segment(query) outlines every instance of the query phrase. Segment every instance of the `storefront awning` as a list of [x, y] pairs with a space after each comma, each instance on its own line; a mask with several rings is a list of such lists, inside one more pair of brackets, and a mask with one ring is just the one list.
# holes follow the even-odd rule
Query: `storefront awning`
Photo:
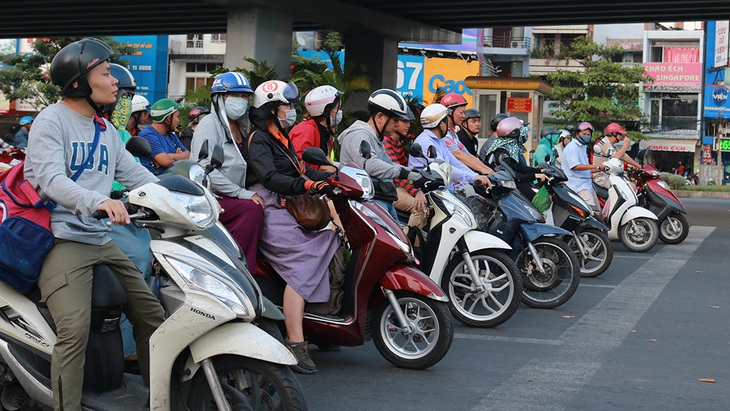
[[669, 139], [653, 138], [649, 140], [642, 140], [640, 143], [640, 149], [646, 149], [654, 151], [690, 152], [694, 154], [697, 141], [696, 139]]

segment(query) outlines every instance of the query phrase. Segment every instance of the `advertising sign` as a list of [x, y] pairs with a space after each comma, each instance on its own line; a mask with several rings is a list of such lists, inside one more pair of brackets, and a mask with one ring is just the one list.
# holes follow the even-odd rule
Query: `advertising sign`
[[136, 93], [145, 97], [149, 100], [151, 104], [158, 100], [166, 97], [168, 65], [168, 35], [150, 35], [148, 36], [115, 36], [115, 40], [134, 48], [135, 52], [134, 55], [121, 57], [129, 62], [129, 68], [136, 81], [137, 87]]
[[652, 77], [655, 81], [644, 83], [644, 90], [658, 92], [662, 91], [689, 92], [699, 92], [701, 88], [702, 63], [672, 63], [662, 62], [660, 63], [644, 63], [644, 67], [647, 75]]
[[439, 58], [430, 58], [424, 60], [424, 92], [423, 99], [425, 103], [432, 103], [438, 89], [440, 89], [445, 93], [457, 93], [463, 96], [468, 103], [467, 107], [471, 107], [473, 98], [473, 93], [471, 89], [467, 87], [464, 81], [466, 77], [479, 75], [479, 61], [468, 62], [464, 60]]
[[424, 89], [424, 62], [425, 58], [422, 56], [399, 55], [397, 63], [397, 85], [396, 90], [405, 97], [417, 98], [423, 101]]
[[727, 29], [724, 30], [726, 39], [719, 42], [724, 44], [725, 51], [719, 51], [725, 61], [725, 66], [716, 67], [715, 63], [718, 59], [718, 54], [716, 49], [718, 42], [716, 36], [718, 32], [723, 32], [722, 28], [718, 29], [718, 25], [722, 26], [724, 24], [727, 28], [727, 21], [722, 22], [708, 21], [707, 26], [706, 56], [716, 56], [713, 60], [708, 58], [705, 64], [704, 105], [704, 112], [703, 116], [706, 118], [730, 118], [730, 106], [728, 103], [728, 96], [730, 92], [725, 83], [726, 74], [727, 70], [726, 66], [728, 55], [727, 47], [728, 43], [727, 37], [728, 33]]
[[729, 21], [717, 21], [715, 24], [715, 48], [713, 66], [715, 68], [727, 66], [728, 60], [728, 31], [730, 23]]
[[646, 148], [653, 151], [663, 151], [682, 152], [686, 152], [695, 153], [695, 144], [691, 143], [688, 143], [666, 139], [657, 139], [653, 138], [648, 141]]

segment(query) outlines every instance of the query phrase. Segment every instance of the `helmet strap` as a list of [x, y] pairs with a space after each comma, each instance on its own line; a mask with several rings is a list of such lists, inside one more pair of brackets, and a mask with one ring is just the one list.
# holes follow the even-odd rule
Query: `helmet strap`
[[90, 95], [86, 95], [88, 96], [85, 96], [85, 99], [94, 111], [96, 115], [101, 116], [102, 116], [103, 108], [105, 106], [99, 106], [92, 100]]
[[[377, 123], [374, 118], [373, 124], [375, 127], [377, 134], [379, 140], [382, 141], [384, 137], [384, 130], [385, 130], [387, 126], [389, 121], [391, 120], [391, 116], [389, 116], [384, 113], [381, 114], [386, 115], [387, 120], [386, 121], [381, 129], [378, 128]], [[376, 116], [377, 118], [377, 113]]]

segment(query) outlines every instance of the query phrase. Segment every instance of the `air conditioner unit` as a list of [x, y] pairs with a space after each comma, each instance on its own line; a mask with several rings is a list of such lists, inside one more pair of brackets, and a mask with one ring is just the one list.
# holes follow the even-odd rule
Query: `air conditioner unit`
[[519, 47], [519, 42], [517, 41], [512, 41], [511, 44], [511, 48], [519, 48], [520, 46]]

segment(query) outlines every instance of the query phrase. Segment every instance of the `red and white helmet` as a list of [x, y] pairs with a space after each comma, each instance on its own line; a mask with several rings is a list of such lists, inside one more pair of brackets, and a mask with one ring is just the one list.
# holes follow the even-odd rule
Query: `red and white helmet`
[[335, 102], [337, 98], [343, 94], [343, 93], [334, 87], [327, 85], [319, 86], [313, 89], [305, 96], [304, 103], [306, 109], [310, 116], [315, 117], [321, 116], [324, 113], [326, 106]]
[[297, 86], [293, 83], [287, 83], [277, 80], [271, 80], [262, 83], [257, 87], [254, 93], [253, 104], [254, 108], [259, 108], [267, 103], [273, 102], [277, 102], [281, 104], [297, 104], [300, 100], [300, 95]]
[[450, 110], [452, 110], [457, 107], [464, 106], [468, 104], [465, 98], [461, 95], [457, 93], [449, 93], [442, 97], [439, 104], [441, 104]]

